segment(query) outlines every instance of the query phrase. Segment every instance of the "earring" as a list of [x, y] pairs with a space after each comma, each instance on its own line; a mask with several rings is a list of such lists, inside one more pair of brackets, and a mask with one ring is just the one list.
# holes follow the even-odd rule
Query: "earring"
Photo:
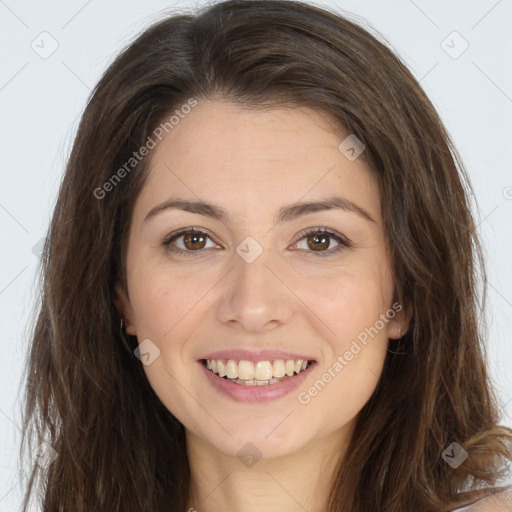
[[124, 323], [124, 319], [122, 318], [121, 317], [120, 326], [120, 337], [123, 344], [130, 354], [131, 355], [132, 355], [132, 351], [129, 345], [128, 341], [125, 336], [125, 332], [123, 330]]

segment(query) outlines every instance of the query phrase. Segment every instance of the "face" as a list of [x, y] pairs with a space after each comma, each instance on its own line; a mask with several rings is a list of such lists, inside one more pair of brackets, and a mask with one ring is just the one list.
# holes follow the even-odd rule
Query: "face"
[[[248, 110], [228, 102], [200, 101], [154, 148], [148, 179], [134, 206], [127, 251], [127, 294], [118, 287], [118, 306], [124, 315], [127, 332], [138, 337], [147, 379], [162, 402], [185, 426], [188, 434], [220, 453], [233, 457], [250, 441], [266, 458], [278, 457], [297, 452], [324, 438], [349, 436], [357, 415], [374, 391], [384, 363], [389, 338], [396, 338], [405, 331], [400, 305], [393, 304], [393, 281], [385, 242], [378, 185], [361, 158], [338, 148], [345, 136], [317, 112], [306, 109]], [[305, 207], [304, 203], [320, 203], [331, 201], [330, 208], [321, 205]], [[214, 374], [206, 365], [226, 374], [230, 379]], [[187, 205], [185, 201], [207, 203], [213, 206]]]

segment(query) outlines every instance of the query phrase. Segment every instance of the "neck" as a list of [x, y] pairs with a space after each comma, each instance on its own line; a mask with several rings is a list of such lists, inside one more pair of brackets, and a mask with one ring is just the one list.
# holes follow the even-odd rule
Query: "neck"
[[283, 457], [271, 459], [263, 457], [252, 464], [246, 465], [239, 458], [226, 455], [191, 432], [187, 430], [187, 451], [189, 460], [191, 480], [187, 512], [212, 512], [220, 510], [237, 510], [237, 512], [254, 512], [264, 510], [268, 512], [303, 512], [307, 510], [311, 512], [325, 512], [326, 502], [333, 483], [332, 478], [339, 459], [344, 454], [346, 433], [336, 432], [328, 437], [317, 441]]

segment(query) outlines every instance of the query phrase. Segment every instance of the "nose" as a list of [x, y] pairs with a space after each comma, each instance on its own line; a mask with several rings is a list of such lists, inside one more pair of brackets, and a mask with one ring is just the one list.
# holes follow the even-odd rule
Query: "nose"
[[268, 251], [264, 251], [255, 261], [248, 263], [236, 254], [234, 258], [234, 267], [223, 281], [224, 285], [217, 309], [217, 316], [218, 320], [235, 328], [252, 332], [264, 332], [289, 322], [294, 312], [294, 294], [276, 270], [267, 257]]

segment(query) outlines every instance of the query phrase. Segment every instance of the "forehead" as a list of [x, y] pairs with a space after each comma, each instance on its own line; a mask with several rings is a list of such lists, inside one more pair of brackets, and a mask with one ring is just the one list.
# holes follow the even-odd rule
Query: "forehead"
[[374, 219], [379, 217], [380, 199], [375, 179], [360, 157], [351, 162], [338, 148], [347, 135], [322, 113], [306, 108], [249, 109], [235, 104], [218, 101], [199, 101], [197, 106], [179, 120], [152, 151], [148, 179], [137, 203], [147, 208], [175, 193], [192, 198], [215, 198], [215, 202], [244, 210], [250, 208], [255, 209], [305, 200], [317, 200], [340, 194], [348, 199], [365, 203], [366, 209], [372, 210]]

